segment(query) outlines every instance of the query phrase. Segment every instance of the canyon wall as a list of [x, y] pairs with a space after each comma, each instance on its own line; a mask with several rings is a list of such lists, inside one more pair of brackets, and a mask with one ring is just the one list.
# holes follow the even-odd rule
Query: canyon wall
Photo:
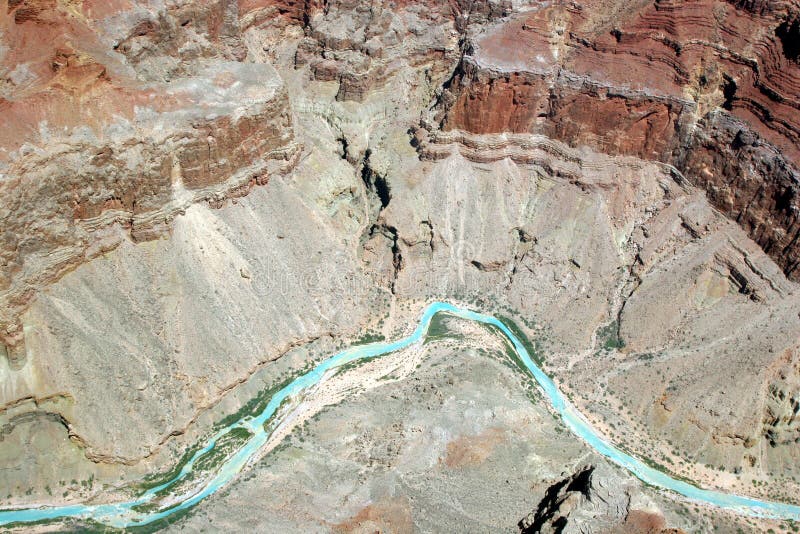
[[81, 2], [75, 5], [49, 0], [11, 0], [0, 16], [3, 34], [0, 52], [0, 109], [9, 126], [0, 131], [0, 217], [5, 225], [0, 237], [0, 343], [16, 367], [25, 356], [24, 333], [18, 317], [38, 291], [78, 265], [117, 246], [123, 239], [152, 240], [168, 233], [173, 219], [196, 201], [217, 205], [294, 168], [302, 149], [293, 132], [293, 112], [283, 80], [269, 63], [283, 61], [274, 54], [292, 41], [292, 64], [298, 68], [308, 67], [314, 80], [338, 82], [337, 101], [359, 101], [405, 68], [424, 70], [426, 83], [437, 85], [449, 76], [459, 57], [459, 42], [469, 24], [481, 24], [511, 13], [510, 1], [382, 3], [254, 0], [198, 2]]
[[299, 154], [286, 88], [275, 70], [267, 64], [241, 63], [245, 53], [235, 6], [226, 2], [181, 5], [160, 12], [151, 6], [84, 2], [76, 13], [69, 5], [45, 0], [12, 1], [0, 15], [4, 48], [1, 57], [0, 108], [5, 125], [0, 132], [0, 279], [0, 338], [14, 367], [24, 358], [23, 330], [17, 316], [38, 290], [74, 267], [117, 246], [123, 239], [150, 240], [166, 234], [174, 218], [195, 202], [219, 203], [292, 168]]
[[798, 165], [800, 133], [800, 68], [798, 57], [800, 8], [796, 2], [745, 2], [657, 0], [653, 2], [617, 2], [609, 10], [607, 2], [557, 2], [529, 13], [519, 13], [464, 45], [464, 56], [438, 102], [435, 124], [444, 130], [463, 130], [473, 133], [540, 133], [576, 146], [584, 145], [607, 153], [637, 156], [673, 164], [692, 182], [704, 188], [717, 208], [738, 222], [782, 267], [787, 275], [795, 279], [800, 256], [798, 210]]
[[[276, 59], [274, 44], [291, 36], [295, 41], [291, 61], [296, 69], [308, 69], [313, 80], [337, 83], [336, 100], [359, 102], [408, 68], [424, 71], [424, 81], [437, 96], [426, 128], [473, 133], [532, 133], [613, 154], [628, 155], [669, 163], [706, 191], [715, 206], [738, 223], [794, 279], [800, 259], [797, 185], [800, 132], [799, 6], [796, 0], [776, 2], [693, 1], [559, 2], [464, 1], [381, 2], [367, 6], [357, 2], [243, 0], [238, 2], [178, 3], [162, 8], [147, 2], [138, 4], [83, 2], [78, 10], [51, 0], [10, 1], [0, 20], [4, 33], [0, 106], [9, 126], [0, 131], [0, 165], [4, 230], [0, 238], [0, 334], [10, 354], [22, 349], [18, 314], [40, 288], [81, 262], [117, 245], [121, 239], [151, 239], [165, 233], [173, 217], [195, 201], [220, 202], [293, 167], [301, 149], [293, 133], [292, 112], [282, 78], [261, 58]], [[351, 147], [351, 158], [363, 157], [364, 147]]]

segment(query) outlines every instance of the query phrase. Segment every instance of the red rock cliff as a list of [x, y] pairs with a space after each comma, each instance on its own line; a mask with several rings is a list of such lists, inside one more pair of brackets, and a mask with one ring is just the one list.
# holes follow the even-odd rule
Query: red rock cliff
[[796, 1], [777, 2], [701, 0], [662, 0], [613, 4], [590, 0], [582, 2], [558, 2], [512, 17], [473, 41], [440, 99], [438, 117], [442, 130], [461, 129], [474, 133], [521, 132], [541, 133], [574, 145], [587, 145], [604, 152], [631, 155], [672, 163], [696, 183], [705, 187], [717, 207], [742, 224], [756, 241], [779, 262], [789, 276], [798, 278], [798, 160], [800, 153], [800, 8]]

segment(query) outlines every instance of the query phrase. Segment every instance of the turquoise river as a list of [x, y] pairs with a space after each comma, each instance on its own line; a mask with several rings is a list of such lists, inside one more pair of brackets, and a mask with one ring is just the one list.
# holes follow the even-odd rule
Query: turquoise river
[[[427, 307], [413, 333], [399, 340], [356, 346], [331, 356], [275, 393], [263, 411], [255, 417], [246, 416], [215, 433], [184, 465], [172, 480], [143, 492], [138, 498], [125, 502], [106, 504], [81, 504], [0, 511], [0, 525], [37, 522], [67, 518], [88, 520], [119, 528], [127, 528], [147, 525], [189, 508], [216, 492], [233, 480], [264, 447], [277, 423], [266, 425], [276, 414], [283, 401], [297, 396], [345, 364], [376, 357], [408, 347], [423, 340], [434, 315], [444, 312], [466, 319], [494, 326], [502, 332], [513, 345], [520, 359], [538, 383], [545, 396], [570, 430], [599, 453], [648, 484], [674, 492], [691, 500], [753, 516], [800, 520], [800, 506], [763, 500], [701, 488], [653, 468], [610, 443], [598, 433], [558, 389], [555, 384], [534, 362], [520, 339], [499, 319], [441, 302], [434, 302]], [[253, 435], [236, 451], [226, 459], [203, 485], [160, 510], [157, 504], [158, 495], [191, 476], [194, 465], [215, 447], [217, 441], [234, 429], [245, 429]]]

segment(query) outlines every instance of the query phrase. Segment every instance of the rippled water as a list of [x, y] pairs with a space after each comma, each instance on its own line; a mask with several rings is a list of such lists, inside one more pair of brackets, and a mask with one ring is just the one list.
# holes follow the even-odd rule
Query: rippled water
[[[276, 424], [265, 426], [266, 422], [273, 418], [283, 402], [321, 381], [330, 372], [347, 363], [376, 357], [408, 347], [424, 338], [433, 315], [442, 312], [496, 327], [509, 339], [521, 360], [536, 380], [553, 407], [570, 430], [598, 452], [648, 484], [673, 491], [690, 499], [748, 515], [800, 520], [800, 506], [767, 501], [700, 488], [684, 481], [675, 479], [621, 450], [605, 440], [561, 393], [553, 382], [533, 361], [522, 342], [497, 318], [467, 310], [442, 302], [434, 302], [426, 308], [414, 332], [409, 336], [393, 342], [383, 342], [353, 347], [330, 357], [311, 370], [295, 379], [276, 393], [262, 412], [255, 417], [247, 416], [217, 432], [201, 449], [197, 451], [174, 478], [145, 492], [134, 500], [115, 504], [59, 506], [0, 511], [0, 525], [22, 522], [34, 522], [60, 518], [75, 518], [88, 519], [118, 528], [141, 526], [160, 520], [187, 509], [214, 493], [231, 481], [266, 444]], [[244, 428], [253, 434], [248, 441], [222, 464], [215, 473], [199, 490], [167, 509], [144, 512], [133, 509], [154, 501], [158, 492], [168, 489], [191, 475], [198, 460], [213, 449], [220, 438], [236, 428]]]

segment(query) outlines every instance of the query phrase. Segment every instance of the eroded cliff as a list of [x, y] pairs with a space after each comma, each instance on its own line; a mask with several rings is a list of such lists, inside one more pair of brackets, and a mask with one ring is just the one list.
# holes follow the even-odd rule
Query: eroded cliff
[[0, 335], [15, 366], [25, 357], [24, 336], [17, 316], [36, 292], [72, 268], [115, 247], [124, 239], [149, 240], [165, 234], [175, 217], [197, 201], [217, 203], [292, 169], [299, 154], [286, 88], [275, 70], [267, 64], [240, 63], [243, 50], [238, 18], [234, 18], [235, 35], [231, 35], [230, 10], [224, 2], [154, 11], [145, 6], [81, 4], [80, 9], [62, 2], [32, 1], [9, 3], [0, 20], [4, 30], [3, 81], [0, 106], [5, 126], [0, 133], [0, 182], [3, 228], [0, 244]]
[[435, 117], [443, 130], [459, 129], [474, 133], [540, 133], [576, 146], [586, 145], [607, 153], [630, 155], [672, 163], [697, 185], [705, 188], [716, 207], [739, 222], [792, 278], [798, 263], [797, 232], [798, 143], [800, 132], [800, 68], [796, 52], [798, 5], [794, 2], [757, 3], [712, 1], [690, 2], [664, 0], [653, 2], [619, 2], [609, 12], [607, 2], [558, 2], [514, 16], [467, 42], [464, 57], [444, 91]]

